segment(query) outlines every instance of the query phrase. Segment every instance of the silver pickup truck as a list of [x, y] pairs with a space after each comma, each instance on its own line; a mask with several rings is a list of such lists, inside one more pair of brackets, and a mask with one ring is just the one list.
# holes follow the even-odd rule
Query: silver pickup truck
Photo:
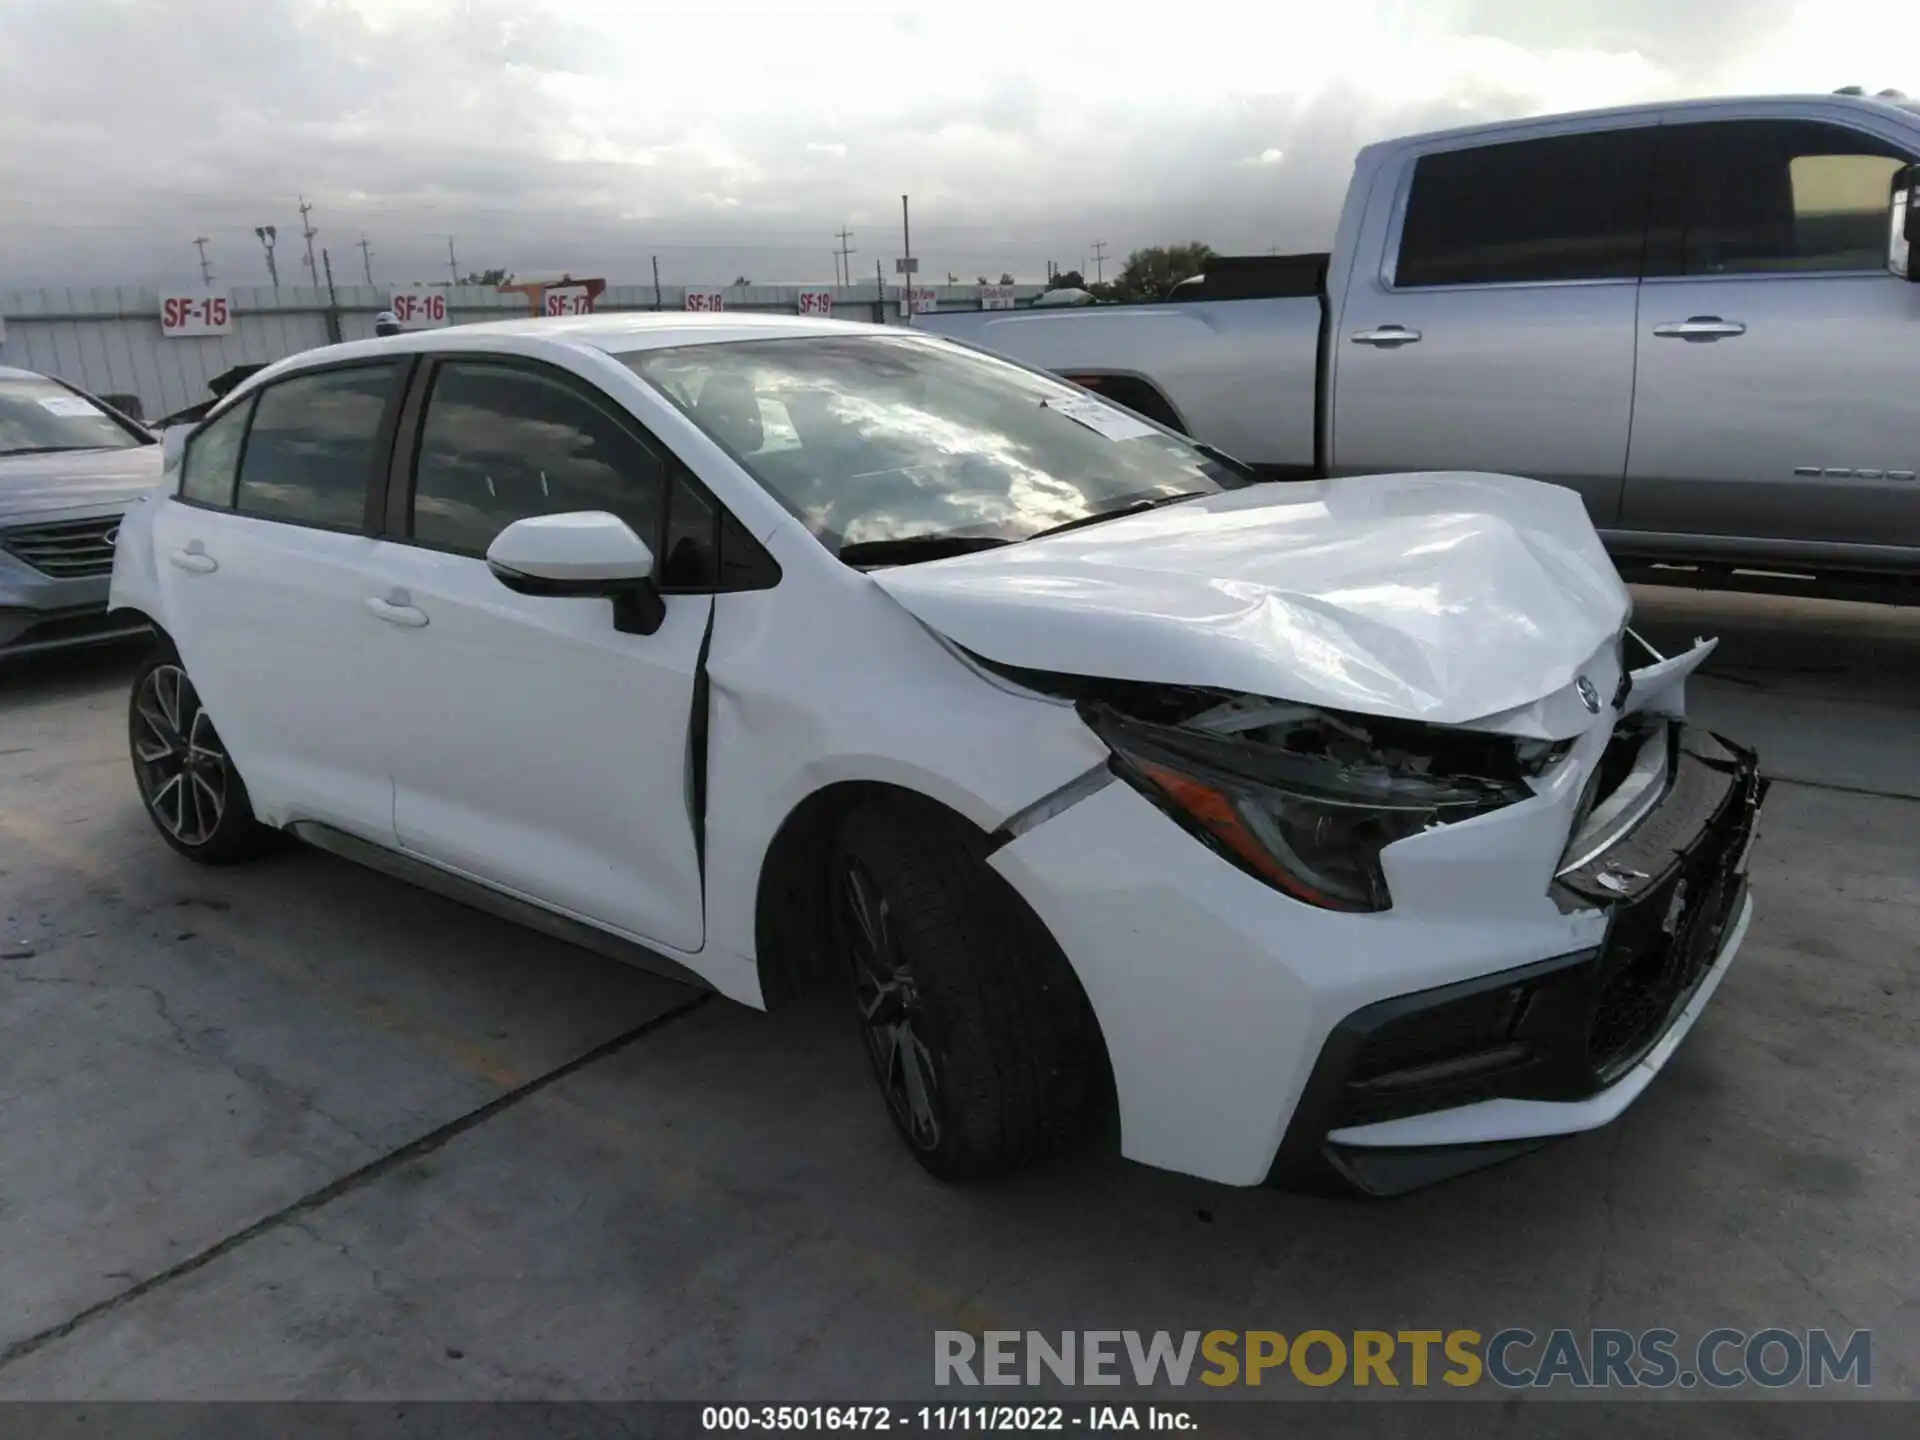
[[915, 323], [1066, 375], [1283, 479], [1410, 470], [1480, 470], [1549, 479], [1579, 491], [1624, 575], [1733, 588], [1774, 588], [1757, 570], [1805, 575], [1823, 592], [1920, 599], [1920, 385], [1907, 377], [1920, 343], [1920, 287], [1890, 270], [1901, 227], [1890, 224], [1890, 202], [1903, 168], [1920, 159], [1920, 108], [1898, 100], [1841, 95], [1679, 103], [1503, 123], [1379, 143], [1360, 152], [1331, 254], [1215, 262], [1191, 299], [1136, 305], [922, 315]]

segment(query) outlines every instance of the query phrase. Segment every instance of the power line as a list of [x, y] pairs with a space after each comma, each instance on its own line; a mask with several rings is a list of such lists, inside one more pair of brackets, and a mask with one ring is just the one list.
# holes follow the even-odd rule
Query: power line
[[196, 238], [193, 242], [198, 250], [200, 267], [204, 285], [210, 285], [213, 277], [206, 251], [206, 247], [209, 242], [207, 237], [202, 236]]

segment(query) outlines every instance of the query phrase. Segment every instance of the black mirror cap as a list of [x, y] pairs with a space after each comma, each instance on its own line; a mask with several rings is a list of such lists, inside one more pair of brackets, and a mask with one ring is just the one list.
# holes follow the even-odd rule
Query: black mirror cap
[[525, 595], [547, 598], [604, 598], [613, 601], [615, 629], [623, 633], [654, 634], [665, 621], [665, 600], [651, 578], [635, 580], [560, 580], [530, 575], [489, 559], [488, 570], [506, 588]]

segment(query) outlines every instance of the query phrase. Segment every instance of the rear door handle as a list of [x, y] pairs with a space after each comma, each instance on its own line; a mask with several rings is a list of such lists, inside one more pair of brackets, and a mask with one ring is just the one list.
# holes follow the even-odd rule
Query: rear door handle
[[404, 590], [395, 590], [387, 598], [369, 597], [365, 600], [366, 607], [378, 618], [392, 624], [409, 628], [425, 627], [430, 622], [426, 612], [411, 604], [410, 598]]
[[1739, 322], [1727, 321], [1717, 316], [1694, 316], [1684, 321], [1659, 323], [1653, 327], [1653, 334], [1660, 338], [1679, 338], [1690, 341], [1710, 341], [1741, 336], [1746, 333], [1745, 325]]
[[1422, 338], [1421, 332], [1396, 325], [1383, 325], [1372, 329], [1357, 331], [1351, 337], [1352, 342], [1386, 348], [1392, 348], [1417, 342]]
[[199, 541], [192, 541], [183, 549], [169, 551], [168, 560], [176, 568], [194, 574], [208, 574], [218, 569], [217, 561], [205, 553]]

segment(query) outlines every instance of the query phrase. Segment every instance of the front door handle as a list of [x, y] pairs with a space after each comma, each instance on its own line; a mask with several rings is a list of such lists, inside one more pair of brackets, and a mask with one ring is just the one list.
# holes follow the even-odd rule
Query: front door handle
[[1351, 337], [1352, 342], [1386, 348], [1393, 348], [1417, 342], [1422, 338], [1420, 331], [1406, 328], [1398, 325], [1383, 325], [1372, 329], [1357, 331]]
[[217, 570], [218, 565], [215, 559], [204, 552], [202, 542], [195, 540], [182, 549], [175, 549], [169, 552], [168, 560], [176, 568], [194, 574], [207, 574]]
[[1653, 327], [1653, 334], [1660, 338], [1679, 338], [1690, 341], [1711, 341], [1744, 335], [1747, 329], [1743, 323], [1723, 320], [1720, 316], [1693, 316], [1684, 321], [1659, 323]]
[[389, 623], [409, 628], [418, 628], [426, 626], [430, 620], [425, 612], [412, 604], [406, 592], [402, 590], [394, 590], [387, 598], [369, 597], [365, 600], [366, 607], [377, 617]]

